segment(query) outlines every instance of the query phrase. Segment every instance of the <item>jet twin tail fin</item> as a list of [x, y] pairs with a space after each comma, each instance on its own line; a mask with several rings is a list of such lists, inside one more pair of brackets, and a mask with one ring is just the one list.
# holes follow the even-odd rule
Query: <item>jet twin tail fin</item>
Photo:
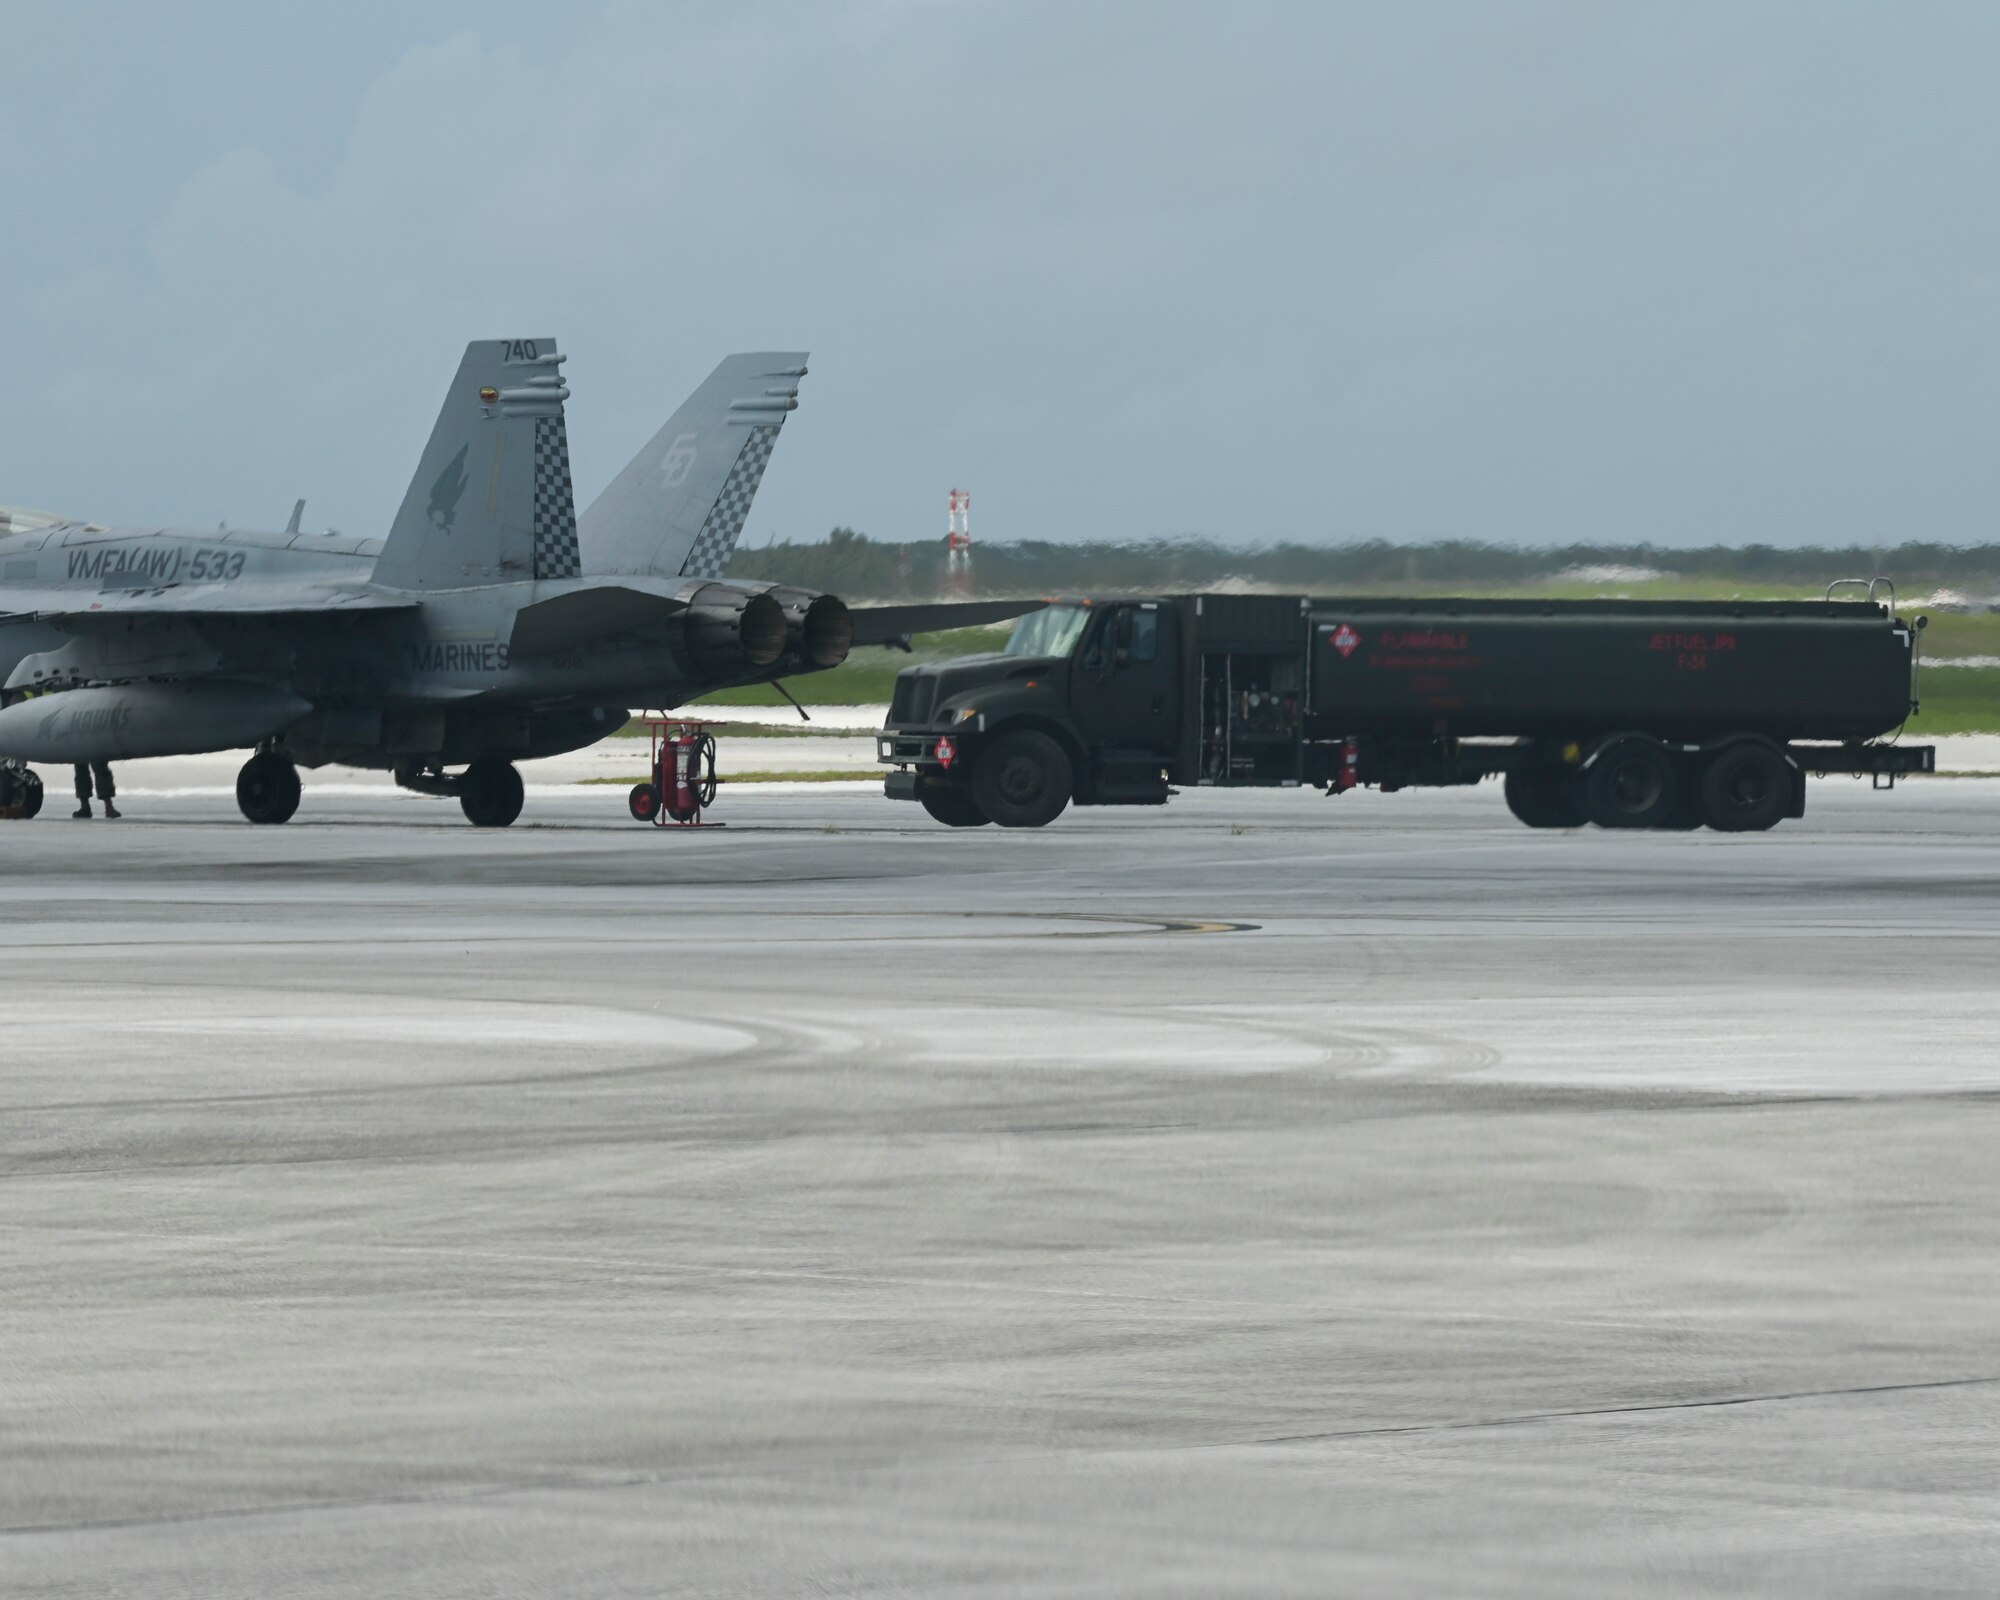
[[620, 574], [715, 579], [726, 569], [782, 424], [793, 408], [806, 363], [804, 353], [751, 353], [727, 357], [578, 521], [573, 501], [559, 353], [551, 339], [508, 339], [470, 343], [374, 571], [376, 584], [408, 591], [459, 588], [509, 581]]
[[568, 394], [558, 370], [563, 358], [552, 339], [479, 340], [469, 344], [373, 574], [377, 584], [411, 590], [458, 588], [533, 578], [577, 577], [581, 572], [563, 406]]
[[579, 528], [584, 569], [589, 573], [717, 578], [723, 576], [781, 427], [797, 403], [798, 382], [805, 374], [805, 353], [743, 353], [727, 357], [582, 515]]

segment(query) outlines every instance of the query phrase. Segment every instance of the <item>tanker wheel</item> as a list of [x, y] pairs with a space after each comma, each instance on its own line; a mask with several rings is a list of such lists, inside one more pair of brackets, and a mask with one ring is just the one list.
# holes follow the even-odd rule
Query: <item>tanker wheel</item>
[[520, 814], [524, 798], [523, 784], [517, 769], [508, 761], [494, 757], [483, 757], [472, 762], [460, 778], [458, 790], [462, 811], [473, 826], [498, 828], [510, 825]]
[[979, 807], [970, 795], [960, 790], [929, 787], [919, 790], [919, 802], [932, 819], [947, 826], [957, 828], [985, 826], [992, 821]]
[[302, 787], [296, 767], [285, 757], [272, 752], [264, 752], [252, 756], [240, 770], [236, 785], [236, 795], [240, 810], [247, 820], [260, 825], [283, 824], [295, 814], [301, 799]]
[[38, 815], [42, 808], [45, 792], [40, 776], [31, 770], [25, 770], [19, 776], [21, 792], [16, 802], [20, 807], [23, 819], [31, 819]]
[[1601, 827], [1622, 829], [1662, 827], [1674, 814], [1679, 803], [1681, 785], [1674, 762], [1666, 751], [1647, 740], [1619, 739], [1603, 750], [1589, 769], [1585, 780], [1583, 802], [1587, 818]]
[[654, 820], [660, 810], [660, 792], [653, 783], [641, 782], [633, 786], [628, 795], [628, 808], [634, 820], [649, 823]]
[[1557, 771], [1522, 769], [1506, 772], [1503, 781], [1503, 792], [1508, 808], [1517, 820], [1533, 829], [1568, 829], [1580, 827], [1587, 821], [1573, 775]]
[[1000, 734], [979, 754], [971, 776], [971, 798], [983, 814], [1003, 828], [1034, 828], [1044, 826], [1061, 814], [1071, 799], [1073, 776], [1069, 758], [1057, 741], [1034, 729], [1017, 729]]
[[1706, 820], [1698, 785], [1684, 768], [1679, 796], [1672, 814], [1656, 826], [1663, 831], [1697, 831], [1705, 825]]
[[1794, 779], [1792, 767], [1782, 754], [1767, 744], [1747, 741], [1725, 749], [1712, 760], [1701, 782], [1701, 805], [1708, 826], [1723, 832], [1764, 831], [1776, 825], [1788, 812]]

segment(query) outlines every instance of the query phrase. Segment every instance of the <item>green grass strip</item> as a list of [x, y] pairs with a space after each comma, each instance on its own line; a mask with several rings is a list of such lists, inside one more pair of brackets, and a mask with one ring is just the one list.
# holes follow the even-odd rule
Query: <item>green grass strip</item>
[[[774, 771], [762, 770], [722, 774], [720, 781], [724, 784], [790, 782], [818, 783], [879, 780], [881, 773], [874, 768]], [[646, 774], [633, 774], [628, 776], [600, 777], [578, 780], [579, 785], [623, 786], [627, 788], [650, 780]]]

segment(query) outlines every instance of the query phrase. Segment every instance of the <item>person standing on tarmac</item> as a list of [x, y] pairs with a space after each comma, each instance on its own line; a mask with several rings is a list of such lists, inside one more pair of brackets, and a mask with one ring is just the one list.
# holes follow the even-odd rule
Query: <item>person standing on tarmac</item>
[[121, 815], [113, 803], [115, 788], [109, 762], [75, 762], [74, 771], [75, 790], [80, 806], [73, 814], [74, 819], [88, 819], [92, 817], [91, 801], [94, 775], [96, 794], [103, 802], [106, 819], [118, 819]]

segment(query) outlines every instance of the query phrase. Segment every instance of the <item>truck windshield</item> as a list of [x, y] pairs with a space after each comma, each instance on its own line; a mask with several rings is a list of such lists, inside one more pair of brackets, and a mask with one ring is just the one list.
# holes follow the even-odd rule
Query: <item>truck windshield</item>
[[1019, 619], [1005, 648], [1005, 654], [1018, 657], [1065, 657], [1071, 652], [1090, 614], [1081, 606], [1059, 605], [1046, 608]]

